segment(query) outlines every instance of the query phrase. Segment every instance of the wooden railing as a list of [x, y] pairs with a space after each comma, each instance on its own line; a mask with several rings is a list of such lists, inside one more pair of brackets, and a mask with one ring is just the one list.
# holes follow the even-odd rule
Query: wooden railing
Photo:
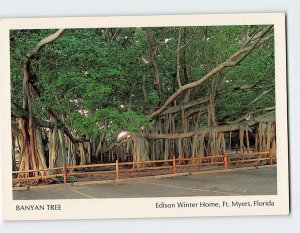
[[[263, 161], [267, 161], [267, 164], [274, 164], [274, 157], [275, 153], [269, 152], [256, 152], [233, 154], [212, 155], [212, 156], [192, 158], [177, 158], [173, 155], [172, 159], [148, 161], [128, 162], [119, 162], [117, 159], [115, 163], [98, 164], [84, 165], [66, 166], [36, 170], [20, 171], [13, 171], [12, 174], [27, 174], [28, 177], [13, 178], [13, 182], [28, 180], [34, 180], [54, 178], [59, 177], [63, 177], [65, 183], [67, 183], [68, 176], [87, 175], [115, 174], [115, 179], [118, 180], [120, 172], [121, 173], [151, 170], [171, 169], [173, 174], [176, 174], [177, 170], [181, 168], [196, 167], [214, 166], [213, 171], [216, 166], [222, 166], [225, 170], [236, 165], [247, 163]], [[85, 171], [74, 171], [74, 169], [100, 168], [105, 166], [109, 170]], [[52, 171], [57, 171], [57, 174], [45, 175], [33, 175], [43, 172], [49, 172]], [[148, 165], [152, 164], [152, 166]]]

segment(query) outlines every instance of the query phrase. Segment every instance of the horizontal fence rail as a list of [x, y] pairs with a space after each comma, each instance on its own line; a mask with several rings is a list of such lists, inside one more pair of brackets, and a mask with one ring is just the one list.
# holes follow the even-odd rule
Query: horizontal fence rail
[[[114, 174], [117, 181], [120, 173], [153, 170], [171, 169], [173, 174], [176, 174], [177, 168], [201, 167], [210, 166], [222, 166], [226, 170], [230, 166], [238, 165], [246, 163], [265, 161], [269, 164], [273, 164], [276, 153], [271, 152], [271, 150], [266, 152], [251, 152], [215, 155], [203, 157], [187, 158], [177, 158], [173, 155], [172, 159], [147, 161], [123, 162], [119, 162], [117, 159], [115, 163], [98, 164], [82, 165], [66, 166], [36, 170], [18, 171], [12, 171], [13, 175], [26, 173], [28, 177], [23, 177], [13, 178], [13, 182], [29, 180], [36, 180], [63, 177], [65, 183], [67, 183], [68, 176], [89, 175]], [[107, 170], [89, 171], [74, 171], [74, 169], [85, 169], [88, 168], [107, 168]], [[31, 174], [37, 174], [42, 172], [46, 175], [41, 175], [29, 176]], [[52, 171], [61, 172], [56, 174], [46, 174]]]

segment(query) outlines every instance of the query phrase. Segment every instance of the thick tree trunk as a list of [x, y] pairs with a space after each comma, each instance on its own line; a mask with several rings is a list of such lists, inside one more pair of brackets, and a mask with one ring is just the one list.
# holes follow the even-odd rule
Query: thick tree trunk
[[[37, 127], [35, 130], [37, 151], [38, 156], [39, 160], [39, 169], [43, 169], [47, 168], [46, 157], [45, 157], [43, 145], [42, 140], [41, 130]], [[44, 173], [47, 175], [50, 173], [47, 171]]]
[[[132, 150], [133, 156], [133, 160], [134, 162], [145, 161], [149, 160], [149, 145], [148, 140], [147, 140], [143, 137], [139, 136], [135, 136], [133, 139], [133, 152]], [[143, 166], [138, 164], [137, 167]]]
[[59, 146], [60, 150], [59, 156], [57, 160], [57, 165], [59, 166], [68, 165], [67, 162], [67, 152], [65, 142], [64, 132], [62, 128], [58, 129]]
[[54, 122], [54, 126], [52, 130], [51, 128], [49, 131], [49, 166], [50, 168], [57, 167], [57, 163], [56, 162], [59, 155], [58, 140], [58, 131], [56, 123], [56, 119], [52, 117], [50, 117], [51, 121]]
[[78, 144], [80, 156], [80, 165], [83, 165], [87, 163], [86, 156], [85, 148], [83, 143], [80, 143]]

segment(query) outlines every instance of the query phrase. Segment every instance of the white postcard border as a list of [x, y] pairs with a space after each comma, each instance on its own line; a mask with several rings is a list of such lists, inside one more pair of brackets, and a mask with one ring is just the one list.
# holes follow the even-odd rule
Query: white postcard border
[[[289, 213], [288, 159], [287, 105], [286, 80], [286, 56], [285, 33], [285, 15], [281, 13], [262, 13], [256, 14], [250, 13], [246, 14], [173, 15], [159, 16], [131, 16], [97, 17], [55, 18], [32, 18], [6, 19], [0, 20], [0, 41], [1, 107], [1, 152], [3, 215], [4, 220], [38, 220], [71, 219], [120, 218], [171, 217], [213, 216], [260, 215], [284, 215]], [[218, 197], [214, 196], [184, 197], [130, 198], [59, 200], [12, 200], [11, 152], [10, 105], [9, 34], [10, 29], [70, 28], [120, 27], [163, 26], [240, 25], [254, 25], [256, 24], [274, 24], [275, 48], [276, 117], [277, 145], [277, 187], [278, 195]], [[216, 208], [158, 209], [154, 206], [156, 202], [176, 203], [178, 201], [194, 202], [237, 201], [256, 201], [271, 200], [276, 204], [272, 207], [230, 208]], [[47, 205], [54, 204], [62, 205], [62, 210], [57, 212], [45, 211], [17, 212], [15, 207], [19, 204]]]

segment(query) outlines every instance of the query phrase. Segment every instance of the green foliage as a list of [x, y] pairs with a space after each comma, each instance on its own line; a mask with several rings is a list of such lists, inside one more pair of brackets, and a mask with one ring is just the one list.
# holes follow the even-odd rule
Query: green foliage
[[[71, 129], [78, 134], [94, 135], [103, 132], [110, 136], [119, 129], [137, 132], [152, 124], [147, 115], [156, 108], [160, 100], [154, 82], [154, 75], [153, 68], [149, 61], [149, 49], [144, 28], [124, 28], [118, 29], [98, 28], [96, 29], [69, 29], [56, 41], [45, 46], [40, 52], [36, 59], [31, 63], [33, 71], [38, 77], [36, 85], [41, 91], [41, 97], [34, 94], [33, 99], [34, 113], [40, 118], [48, 120], [47, 108], [57, 112]], [[190, 102], [212, 93], [213, 85], [219, 93], [216, 97], [216, 115], [218, 121], [229, 120], [234, 120], [246, 112], [266, 107], [274, 106], [274, 91], [271, 91], [249, 109], [243, 108], [261, 93], [274, 85], [274, 68], [272, 68], [274, 57], [274, 50], [273, 39], [251, 53], [238, 67], [227, 69], [202, 86], [192, 90], [190, 98]], [[261, 26], [215, 26], [211, 27], [187, 27], [181, 28], [181, 36], [179, 56], [180, 60], [180, 76], [182, 84], [198, 80], [219, 64], [224, 61], [245, 42], [246, 35], [251, 36], [261, 29]], [[178, 89], [176, 77], [177, 65], [177, 48], [179, 37], [179, 28], [172, 27], [162, 28], [151, 28], [151, 34], [153, 41], [155, 61], [159, 71], [163, 102]], [[21, 65], [24, 55], [33, 48], [42, 39], [56, 30], [12, 30], [10, 35], [11, 49], [11, 68], [12, 102], [20, 106], [22, 105], [22, 86], [23, 78]], [[269, 68], [270, 72], [253, 88], [246, 91], [239, 91], [238, 87], [258, 82]], [[176, 102], [182, 102], [184, 94]]]

